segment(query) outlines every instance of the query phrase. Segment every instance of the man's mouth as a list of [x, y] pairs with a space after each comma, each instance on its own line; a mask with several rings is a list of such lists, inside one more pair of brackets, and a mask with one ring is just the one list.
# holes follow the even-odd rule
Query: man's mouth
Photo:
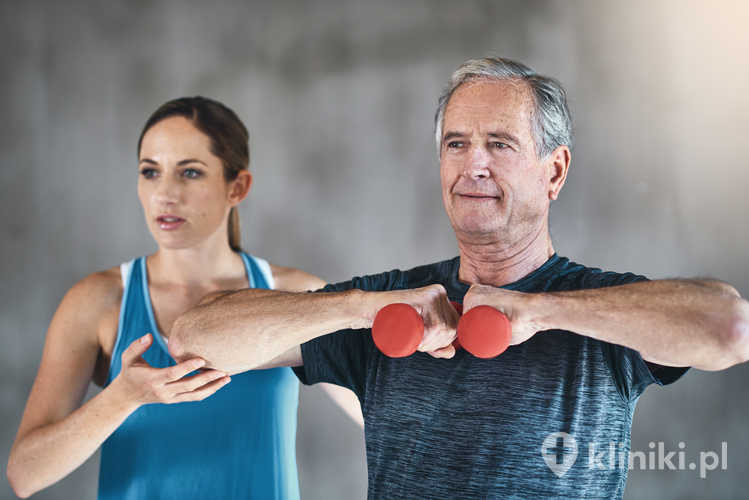
[[496, 195], [487, 194], [481, 193], [455, 193], [459, 196], [466, 198], [478, 200], [494, 200], [500, 198]]

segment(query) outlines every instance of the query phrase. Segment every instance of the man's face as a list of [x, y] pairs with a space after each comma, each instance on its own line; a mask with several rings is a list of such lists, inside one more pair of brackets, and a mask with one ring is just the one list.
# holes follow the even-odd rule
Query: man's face
[[543, 229], [548, 213], [551, 176], [549, 161], [538, 160], [531, 128], [533, 100], [526, 84], [513, 81], [480, 80], [465, 83], [454, 92], [445, 111], [440, 152], [442, 194], [446, 211], [459, 240], [469, 242], [502, 242], [513, 246]]

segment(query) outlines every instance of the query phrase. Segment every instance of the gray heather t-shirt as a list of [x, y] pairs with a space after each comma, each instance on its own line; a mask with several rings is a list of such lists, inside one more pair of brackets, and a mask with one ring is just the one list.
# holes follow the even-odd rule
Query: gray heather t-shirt
[[[453, 359], [436, 359], [422, 352], [396, 360], [382, 355], [372, 341], [370, 330], [345, 330], [314, 339], [301, 346], [304, 365], [294, 370], [304, 384], [327, 382], [350, 388], [359, 396], [365, 421], [369, 498], [621, 498], [626, 482], [632, 417], [637, 400], [649, 383], [668, 384], [678, 379], [688, 368], [671, 368], [645, 363], [637, 351], [561, 330], [543, 331], [521, 344], [511, 347], [496, 359], [482, 360], [460, 350]], [[605, 287], [645, 280], [642, 276], [614, 273], [583, 267], [555, 254], [544, 265], [520, 280], [502, 288], [525, 292], [561, 291]], [[469, 286], [458, 281], [459, 257], [405, 271], [396, 270], [325, 287], [324, 291], [406, 289], [441, 283], [452, 300], [461, 302]]]

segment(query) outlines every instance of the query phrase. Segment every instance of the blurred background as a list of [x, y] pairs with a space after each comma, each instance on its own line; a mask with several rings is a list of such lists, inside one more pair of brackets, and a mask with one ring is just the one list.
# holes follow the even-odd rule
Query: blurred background
[[[331, 281], [450, 258], [458, 252], [441, 200], [432, 121], [438, 95], [453, 70], [466, 59], [492, 54], [518, 59], [542, 73], [557, 77], [568, 88], [576, 139], [570, 176], [559, 200], [552, 207], [552, 232], [557, 252], [590, 266], [641, 273], [650, 277], [709, 276], [728, 281], [749, 296], [749, 268], [746, 264], [749, 171], [745, 146], [749, 97], [748, 33], [749, 4], [738, 1], [389, 1], [385, 2], [277, 0], [273, 2], [28, 1], [0, 3], [0, 95], [4, 117], [0, 122], [1, 229], [0, 346], [0, 449], [4, 465], [40, 359], [46, 327], [65, 291], [88, 273], [155, 251], [136, 197], [136, 140], [144, 120], [160, 103], [177, 96], [201, 94], [218, 99], [236, 110], [251, 132], [253, 188], [241, 211], [244, 248], [277, 264], [299, 267]], [[626, 499], [738, 498], [747, 495], [743, 485], [749, 461], [747, 364], [714, 374], [692, 370], [674, 386], [646, 390], [634, 419], [632, 450], [648, 451], [649, 442], [663, 442], [671, 451], [684, 441], [689, 459], [727, 443], [728, 463], [701, 479], [696, 471], [630, 471]], [[297, 458], [303, 499], [364, 498], [367, 493], [363, 435], [316, 387], [302, 389]], [[97, 455], [66, 479], [34, 497], [41, 499], [95, 499], [98, 462]], [[3, 476], [0, 498], [14, 498]]]

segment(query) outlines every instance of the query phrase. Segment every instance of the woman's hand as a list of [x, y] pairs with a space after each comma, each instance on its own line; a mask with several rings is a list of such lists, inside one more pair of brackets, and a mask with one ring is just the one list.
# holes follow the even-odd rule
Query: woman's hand
[[132, 342], [122, 354], [122, 365], [120, 373], [112, 383], [112, 388], [127, 400], [139, 406], [151, 403], [163, 403], [167, 404], [191, 401], [199, 401], [209, 397], [230, 381], [230, 377], [224, 372], [212, 369], [206, 369], [195, 375], [186, 375], [206, 365], [202, 358], [192, 358], [166, 368], [154, 368], [145, 361], [142, 356], [152, 344], [153, 338], [152, 334], [147, 334]]

